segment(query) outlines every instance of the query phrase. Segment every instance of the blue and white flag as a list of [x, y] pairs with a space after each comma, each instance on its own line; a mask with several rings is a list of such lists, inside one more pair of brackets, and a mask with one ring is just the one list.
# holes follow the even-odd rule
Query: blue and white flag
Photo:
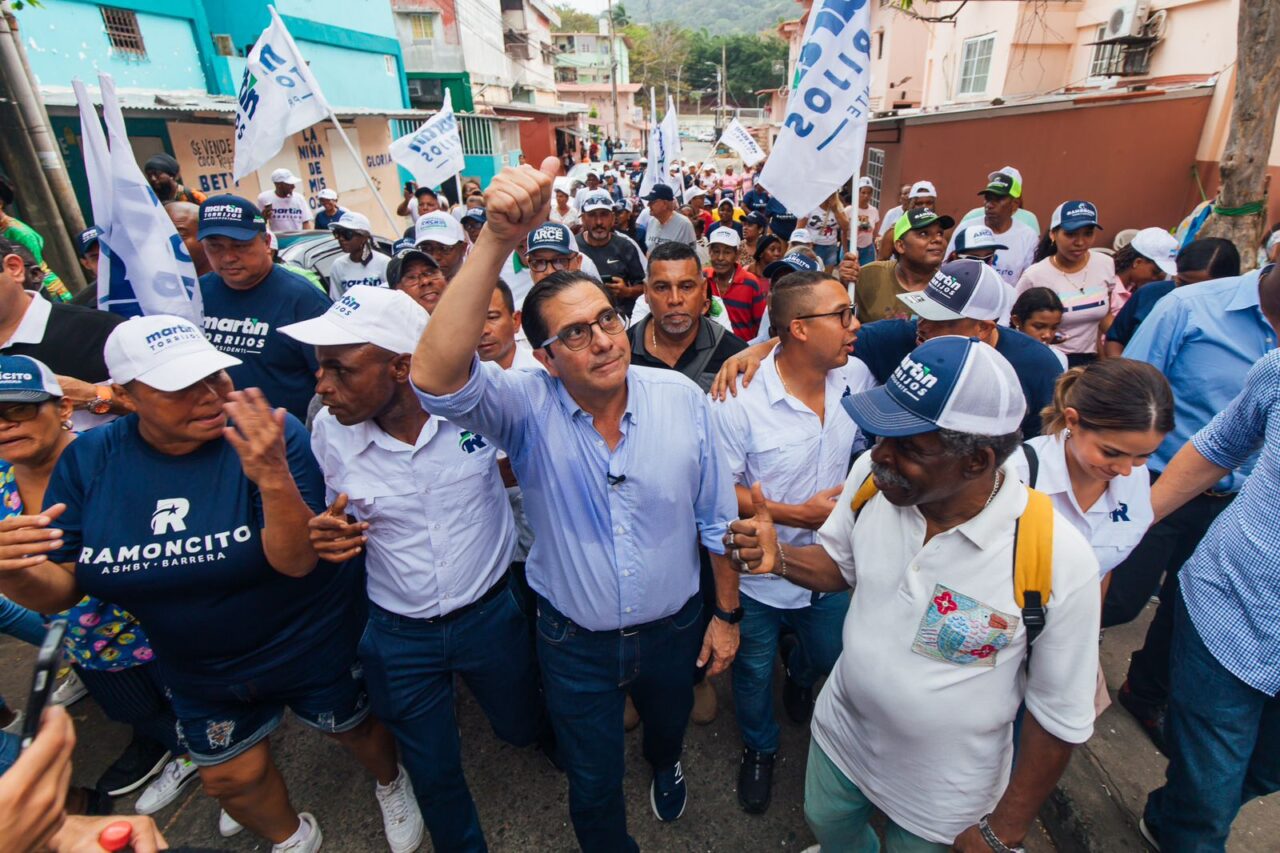
[[125, 316], [168, 314], [180, 316], [202, 326], [202, 300], [194, 265], [171, 220], [140, 169], [131, 148], [111, 75], [99, 75], [104, 118], [110, 138], [110, 147], [83, 82], [75, 78], [73, 85], [80, 111], [85, 166], [88, 179], [94, 222], [99, 231], [98, 307]]
[[869, 115], [870, 49], [870, 4], [838, 0], [814, 0], [797, 62], [796, 82], [788, 98], [783, 126], [759, 180], [789, 211], [802, 215], [816, 209], [858, 170], [863, 156]]
[[735, 117], [725, 129], [717, 144], [726, 146], [738, 153], [746, 166], [753, 166], [765, 159], [766, 155], [749, 131], [736, 118]]
[[682, 150], [679, 138], [678, 118], [673, 100], [669, 95], [666, 113], [661, 123], [657, 122], [655, 94], [651, 87], [650, 92], [650, 127], [647, 157], [648, 163], [640, 188], [641, 196], [647, 195], [655, 184], [665, 183], [671, 186], [677, 198], [681, 197], [684, 188], [682, 176], [678, 175], [673, 177], [670, 173], [670, 168]]
[[331, 112], [317, 82], [274, 6], [268, 6], [272, 20], [249, 53], [236, 107], [235, 150], [233, 176], [236, 181], [267, 164], [281, 149], [289, 136], [327, 118]]
[[465, 158], [457, 120], [452, 108], [450, 91], [446, 87], [443, 107], [415, 131], [393, 141], [388, 149], [392, 159], [409, 171], [420, 186], [434, 187], [459, 174], [465, 167]]

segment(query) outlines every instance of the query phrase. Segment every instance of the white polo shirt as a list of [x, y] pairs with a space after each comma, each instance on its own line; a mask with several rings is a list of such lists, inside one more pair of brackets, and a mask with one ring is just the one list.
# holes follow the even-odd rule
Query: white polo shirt
[[[1035, 488], [1050, 497], [1056, 510], [1090, 542], [1103, 577], [1110, 572], [1134, 550], [1153, 522], [1150, 475], [1146, 466], [1134, 467], [1129, 475], [1114, 477], [1103, 494], [1086, 512], [1080, 508], [1073, 491], [1067, 467], [1065, 443], [1060, 434], [1039, 436], [1026, 442], [1036, 451], [1039, 464]], [[1011, 460], [1016, 464], [1019, 479], [1026, 483], [1029, 471], [1025, 455], [1021, 450]]]
[[352, 287], [360, 285], [387, 287], [386, 272], [390, 259], [387, 255], [374, 251], [365, 262], [353, 261], [349, 255], [344, 254], [335, 259], [328, 274], [330, 299], [338, 301], [344, 293]]
[[[746, 388], [711, 407], [716, 436], [737, 484], [748, 487], [759, 480], [766, 498], [780, 503], [801, 504], [820, 491], [843, 484], [855, 444], [862, 441], [858, 427], [841, 407], [841, 398], [876, 386], [874, 378], [864, 363], [851, 357], [845, 365], [827, 372], [824, 419], [786, 391], [778, 374], [776, 357], [783, 347], [778, 346], [763, 361], [754, 381]], [[780, 609], [796, 609], [810, 606], [818, 595], [775, 575], [745, 575], [739, 580], [742, 593], [761, 603]], [[816, 543], [817, 530], [778, 525], [779, 541], [799, 547]]]
[[972, 519], [923, 543], [926, 523], [917, 507], [896, 507], [881, 494], [870, 499], [854, 522], [851, 499], [870, 471], [870, 454], [864, 454], [854, 465], [835, 510], [817, 536], [854, 590], [843, 628], [843, 650], [818, 699], [812, 725], [813, 740], [855, 785], [899, 826], [930, 841], [947, 844], [995, 807], [1007, 784], [1012, 756], [1012, 724], [1021, 701], [1049, 733], [1070, 743], [1084, 743], [1093, 731], [1100, 603], [1097, 563], [1087, 542], [1060, 514], [1054, 514], [1052, 593], [1047, 604], [1047, 625], [1035, 643], [1029, 674], [1023, 666], [1027, 645], [1012, 582], [1015, 521], [1025, 508], [1027, 492], [1008, 463], [1005, 480], [989, 506]]
[[325, 475], [327, 502], [343, 491], [349, 496], [348, 514], [370, 524], [366, 549], [368, 599], [388, 611], [414, 618], [438, 618], [479, 599], [497, 583], [509, 567], [517, 541], [512, 516], [496, 463], [498, 450], [491, 441], [439, 417], [429, 417], [414, 446], [398, 441], [369, 420], [353, 426], [341, 426], [325, 407], [313, 423], [312, 449]]

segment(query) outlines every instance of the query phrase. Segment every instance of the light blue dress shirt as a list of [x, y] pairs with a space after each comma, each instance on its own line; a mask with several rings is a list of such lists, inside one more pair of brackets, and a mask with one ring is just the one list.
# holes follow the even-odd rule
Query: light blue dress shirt
[[1217, 660], [1241, 680], [1271, 697], [1280, 693], [1280, 525], [1275, 521], [1280, 514], [1280, 351], [1272, 350], [1249, 372], [1242, 393], [1191, 440], [1196, 448], [1208, 461], [1225, 468], [1235, 468], [1262, 450], [1251, 476], [1244, 483], [1237, 498], [1219, 515], [1180, 574], [1181, 591], [1198, 634]]
[[454, 394], [438, 397], [417, 392], [424, 409], [491, 438], [507, 453], [524, 495], [526, 513], [535, 537], [526, 568], [529, 585], [566, 616], [588, 630], [614, 630], [671, 616], [699, 591], [698, 539], [713, 553], [724, 553], [723, 537], [738, 512], [732, 477], [715, 440], [707, 398], [692, 381], [673, 371], [631, 366], [627, 374], [627, 402], [620, 426], [623, 438], [612, 452], [595, 428], [591, 417], [573, 400], [558, 379], [545, 372], [507, 370], [475, 359], [467, 384]]
[[[1276, 334], [1259, 308], [1258, 281], [1269, 267], [1248, 274], [1179, 287], [1158, 302], [1123, 352], [1125, 357], [1151, 363], [1169, 379], [1175, 398], [1175, 426], [1148, 462], [1149, 468], [1160, 473], [1180, 448], [1238, 395], [1250, 368], [1276, 344]], [[1238, 467], [1214, 487], [1221, 492], [1237, 492], [1257, 461], [1256, 453], [1241, 460]]]

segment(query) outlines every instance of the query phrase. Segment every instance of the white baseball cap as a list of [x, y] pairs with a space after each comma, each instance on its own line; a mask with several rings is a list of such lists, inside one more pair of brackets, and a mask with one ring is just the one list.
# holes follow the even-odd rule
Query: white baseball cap
[[863, 175], [859, 179], [857, 185], [857, 189], [870, 188], [874, 189], [874, 181], [868, 176]]
[[1167, 231], [1157, 227], [1149, 227], [1141, 230], [1133, 237], [1129, 244], [1137, 253], [1150, 260], [1168, 276], [1174, 276], [1177, 272], [1176, 259], [1179, 248], [1178, 240]]
[[328, 200], [335, 201], [338, 199], [338, 195], [336, 191], [330, 188], [321, 189], [317, 194], [317, 198], [321, 200]]
[[115, 327], [108, 337], [104, 347], [104, 357], [112, 382], [121, 385], [136, 380], [163, 392], [173, 392], [186, 388], [219, 371], [243, 363], [239, 359], [217, 350], [208, 340], [202, 330], [187, 319], [171, 315], [156, 314], [131, 318]]
[[305, 344], [325, 346], [372, 344], [397, 354], [410, 354], [414, 352], [428, 320], [428, 312], [404, 291], [369, 285], [357, 285], [350, 288], [321, 316], [281, 327], [280, 332]]
[[281, 183], [293, 185], [299, 184], [302, 181], [287, 168], [275, 169], [271, 174], [271, 183]]
[[447, 212], [435, 211], [423, 215], [416, 221], [414, 242], [416, 246], [426, 241], [434, 242], [447, 246], [465, 242], [466, 236], [460, 222]]
[[979, 221], [956, 231], [954, 248], [957, 253], [981, 249], [987, 249], [1006, 250], [1007, 246], [999, 243], [992, 229]]
[[936, 189], [932, 182], [925, 180], [914, 182], [909, 193], [909, 198], [931, 197], [936, 198], [938, 194]]
[[613, 197], [608, 193], [603, 191], [589, 192], [584, 198], [582, 203], [581, 212], [584, 213], [600, 210], [606, 210], [613, 211], [614, 203]]
[[961, 259], [942, 265], [923, 290], [898, 294], [897, 298], [923, 319], [934, 321], [969, 319], [984, 321], [998, 321], [1009, 313], [1014, 297], [1014, 290], [987, 264], [975, 259]]
[[738, 248], [741, 244], [741, 238], [733, 228], [727, 227], [718, 227], [712, 232], [708, 238], [708, 245], [724, 245], [734, 248]]
[[794, 244], [799, 243], [809, 245], [813, 245], [814, 241], [812, 236], [807, 228], [796, 228], [792, 233], [789, 239], [789, 244]]
[[371, 224], [368, 218], [363, 214], [353, 211], [346, 211], [338, 219], [330, 223], [330, 230], [338, 228], [343, 228], [352, 231], [359, 231], [367, 234], [371, 234]]
[[1026, 410], [1026, 402], [1017, 375], [1009, 362], [994, 348], [974, 338], [947, 335], [931, 339], [920, 345], [903, 359], [883, 386], [842, 398], [842, 405], [857, 424], [868, 434], [890, 437], [911, 436], [943, 429], [983, 436], [1006, 436], [1018, 430]]
[[707, 194], [706, 190], [695, 184], [684, 191], [684, 202], [689, 202], [694, 198], [700, 196], [706, 196]]

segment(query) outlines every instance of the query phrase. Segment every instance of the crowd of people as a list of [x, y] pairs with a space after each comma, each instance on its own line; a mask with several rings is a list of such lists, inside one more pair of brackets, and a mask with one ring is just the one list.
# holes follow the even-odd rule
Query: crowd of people
[[[875, 812], [889, 851], [1014, 851], [1110, 697], [1099, 666], [1099, 629], [1135, 620], [1155, 593], [1160, 603], [1117, 698], [1170, 760], [1166, 783], [1148, 798], [1141, 831], [1155, 850], [1222, 850], [1241, 804], [1280, 788], [1280, 611], [1274, 518], [1280, 475], [1280, 281], [1274, 237], [1251, 273], [1233, 243], [1151, 225], [1102, 241], [1104, 212], [1086, 198], [1061, 201], [1042, 232], [1014, 166], [974, 176], [980, 207], [946, 216], [930, 180], [905, 184], [884, 212], [867, 177], [803, 215], [789, 211], [746, 170], [677, 163], [663, 180], [644, 179], [647, 163], [614, 164], [606, 162], [522, 164], [456, 194], [408, 184], [399, 210], [408, 228], [387, 238], [329, 189], [308, 201], [284, 168], [257, 199], [193, 194], [163, 155], [145, 169], [200, 274], [202, 323], [162, 314], [127, 319], [63, 299], [15, 219], [0, 240], [0, 631], [37, 644], [49, 619], [68, 621], [59, 704], [89, 695], [133, 737], [92, 789], [68, 785], [70, 720], [54, 709], [25, 753], [10, 732], [22, 717], [0, 700], [0, 840], [70, 850], [133, 791], [138, 849], [159, 843], [149, 820], [197, 779], [219, 803], [222, 836], [248, 829], [281, 853], [320, 850], [321, 822], [295, 806], [268, 744], [285, 713], [343, 745], [369, 774], [391, 851], [488, 849], [465, 774], [455, 704], [459, 676], [501, 741], [540, 752], [568, 778], [570, 822], [583, 851], [636, 851], [623, 790], [626, 731], [641, 726], [652, 816], [675, 822], [691, 797], [681, 762], [686, 727], [718, 716], [714, 677], [731, 678], [740, 754], [723, 760], [746, 814], [770, 809], [783, 717], [810, 730], [803, 811], [822, 851], [876, 851]], [[278, 236], [314, 228], [332, 232], [337, 258], [322, 272], [280, 263]], [[97, 231], [79, 237], [86, 273], [97, 273]], [[774, 666], [782, 667], [781, 715], [774, 705]]]

